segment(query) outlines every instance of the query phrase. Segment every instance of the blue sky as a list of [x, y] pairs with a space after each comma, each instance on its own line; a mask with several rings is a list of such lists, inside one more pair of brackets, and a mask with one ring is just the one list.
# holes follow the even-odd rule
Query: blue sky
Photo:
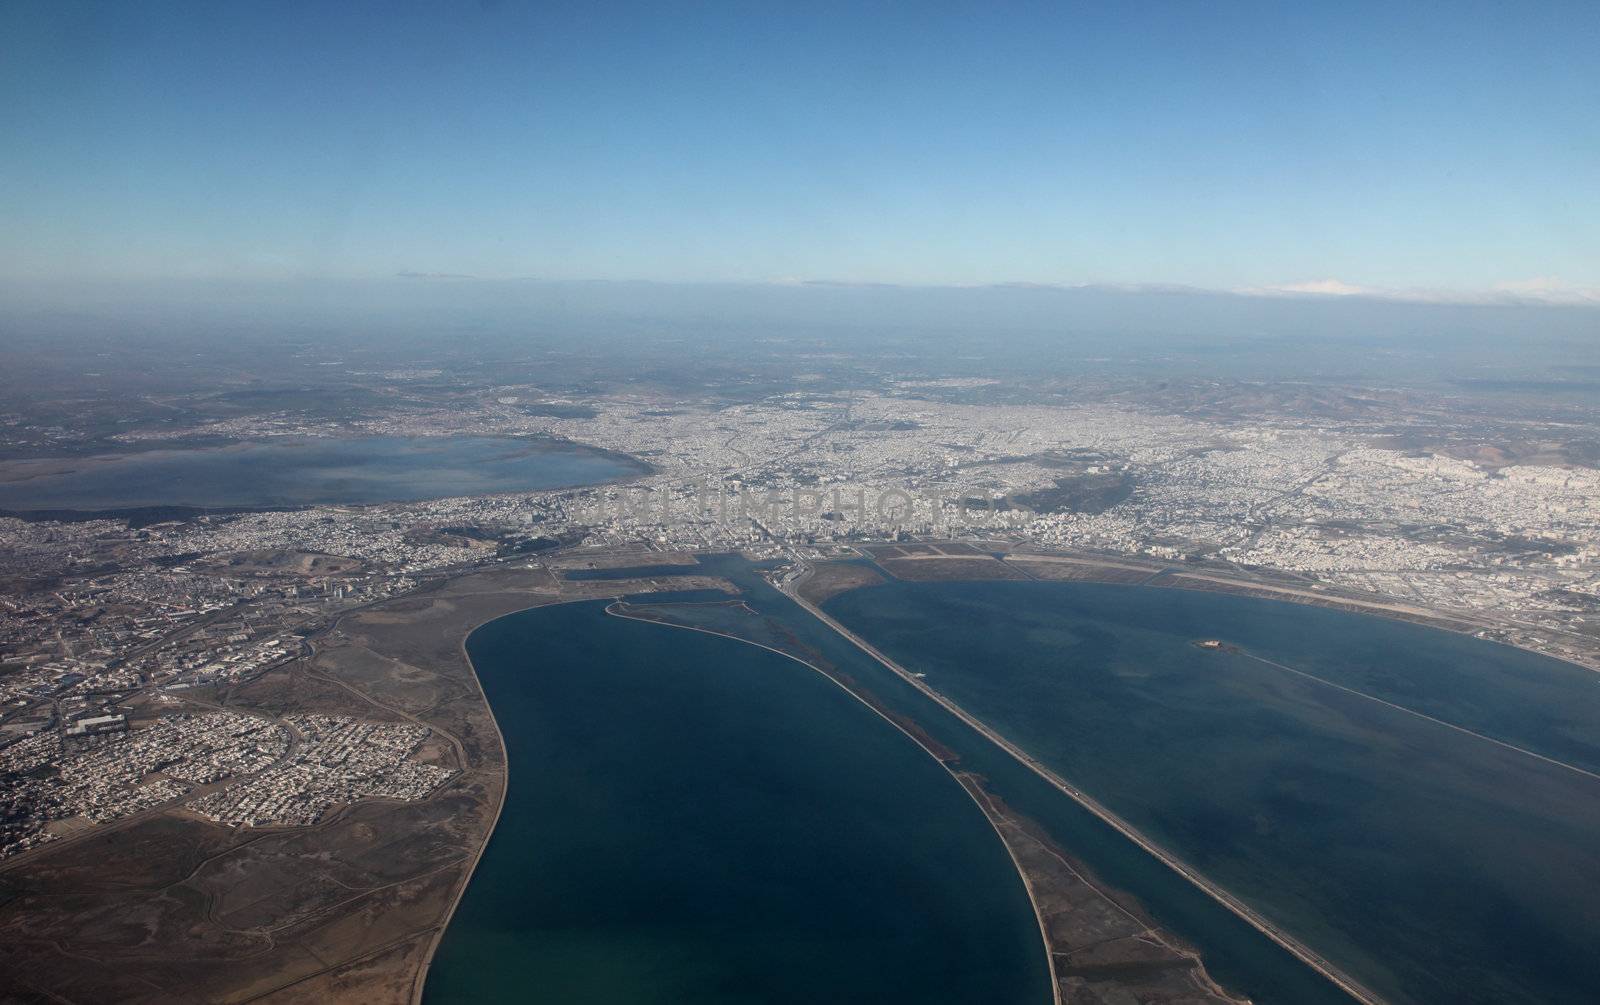
[[1408, 291], [1422, 298], [1501, 291], [1581, 299], [1600, 279], [1600, 4], [968, 4], [205, 4], [11, 2], [0, 8], [0, 279], [347, 278], [417, 273], [519, 278], [767, 282], [1179, 284], [1208, 288]]

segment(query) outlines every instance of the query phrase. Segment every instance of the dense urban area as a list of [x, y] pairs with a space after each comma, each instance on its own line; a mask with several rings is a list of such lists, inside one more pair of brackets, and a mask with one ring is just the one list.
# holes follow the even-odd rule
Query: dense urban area
[[[555, 550], [735, 551], [790, 562], [841, 554], [869, 541], [967, 539], [1010, 550], [1132, 556], [1246, 577], [1267, 575], [1331, 597], [1364, 597], [1452, 615], [1476, 625], [1478, 634], [1600, 668], [1600, 472], [1536, 447], [1517, 457], [1452, 441], [1407, 445], [1373, 415], [1175, 415], [1137, 403], [975, 403], [997, 380], [896, 380], [869, 392], [787, 393], [736, 404], [665, 402], [656, 394], [612, 394], [576, 402], [527, 386], [495, 388], [465, 404], [336, 422], [274, 412], [219, 420], [181, 434], [231, 442], [361, 435], [527, 437], [580, 443], [647, 462], [650, 472], [608, 485], [408, 503], [94, 519], [0, 518], [5, 593], [0, 594], [0, 776], [6, 780], [0, 854], [8, 855], [158, 806], [242, 827], [309, 824], [337, 803], [425, 798], [452, 769], [417, 759], [424, 728], [313, 716], [271, 718], [204, 706], [188, 696], [221, 683], [249, 680], [306, 655], [306, 638], [340, 614], [483, 565], [531, 565]], [[148, 446], [179, 434], [136, 430], [118, 436], [126, 447]], [[37, 442], [51, 431], [12, 415], [9, 435]]]

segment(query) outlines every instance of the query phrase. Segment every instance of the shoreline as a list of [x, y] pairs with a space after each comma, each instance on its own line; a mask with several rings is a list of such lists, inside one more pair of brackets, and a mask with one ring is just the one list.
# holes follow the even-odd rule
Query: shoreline
[[474, 626], [462, 636], [458, 648], [492, 723], [504, 766], [501, 786], [493, 815], [483, 841], [474, 853], [466, 867], [462, 880], [427, 947], [420, 965], [413, 979], [413, 986], [409, 1001], [414, 1005], [420, 1005], [431, 963], [460, 903], [476, 872], [482, 857], [497, 830], [510, 787], [509, 758], [501, 728], [491, 702], [487, 698], [478, 671], [467, 650], [467, 641], [481, 628], [501, 618], [551, 605], [535, 605], [495, 617]]
[[[1082, 582], [1225, 594], [1358, 613], [1463, 635], [1571, 665], [1592, 673], [1600, 673], [1600, 654], [1595, 665], [1516, 642], [1482, 636], [1479, 632], [1507, 626], [1485, 620], [1473, 613], [1436, 608], [1384, 595], [1360, 595], [1339, 587], [1314, 591], [1309, 585], [1297, 587], [1279, 581], [1216, 570], [1154, 562], [1141, 555], [1105, 555], [1089, 552], [1007, 552], [993, 559], [1004, 565], [1032, 562], [1055, 563], [1146, 573], [1146, 578], [1136, 582], [1087, 577], [1080, 580], [1040, 578], [1022, 568], [1016, 569], [1033, 582]], [[869, 553], [860, 556], [892, 579], [903, 582]], [[978, 581], [951, 577], [948, 582]]]

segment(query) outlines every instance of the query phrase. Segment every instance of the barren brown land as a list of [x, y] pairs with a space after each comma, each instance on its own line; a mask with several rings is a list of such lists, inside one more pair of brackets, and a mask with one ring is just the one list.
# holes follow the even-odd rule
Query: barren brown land
[[[204, 785], [182, 798], [13, 856], [0, 871], [0, 1000], [50, 1002], [404, 1002], [418, 995], [428, 958], [491, 831], [506, 785], [505, 755], [497, 729], [462, 647], [467, 634], [486, 621], [530, 606], [651, 591], [651, 583], [631, 580], [568, 582], [543, 569], [503, 569], [474, 573], [343, 616], [309, 640], [312, 653], [246, 681], [186, 691], [162, 711], [227, 709], [273, 719], [310, 712], [426, 726], [430, 735], [413, 757], [457, 772], [425, 798], [411, 801], [368, 799], [337, 806], [312, 826], [226, 826], [184, 808], [211, 788]], [[721, 581], [695, 575], [672, 580], [672, 588], [729, 588]]]
[[806, 578], [801, 588], [807, 599], [819, 605], [834, 596], [860, 587], [874, 585], [885, 581], [883, 575], [868, 565], [848, 563], [828, 563], [817, 567], [813, 574]]
[[1024, 574], [989, 555], [961, 542], [940, 544], [906, 545], [869, 548], [868, 552], [880, 567], [898, 579], [922, 581], [1004, 579], [1024, 579]]
[[690, 554], [647, 551], [607, 551], [603, 552], [577, 551], [551, 556], [545, 564], [553, 569], [564, 570], [606, 569], [652, 566], [692, 566], [697, 562]]
[[225, 573], [229, 575], [293, 575], [305, 577], [354, 575], [366, 571], [366, 563], [345, 557], [312, 552], [259, 550], [218, 555], [196, 562], [198, 571]]
[[1169, 932], [1156, 925], [1137, 903], [1089, 878], [1088, 871], [1065, 851], [1053, 844], [1034, 822], [1018, 814], [984, 788], [982, 776], [952, 768], [952, 773], [990, 818], [1021, 872], [1042, 924], [1059, 1002], [1075, 1005], [1133, 1005], [1137, 1003], [1242, 1003], [1212, 980], [1198, 954]]

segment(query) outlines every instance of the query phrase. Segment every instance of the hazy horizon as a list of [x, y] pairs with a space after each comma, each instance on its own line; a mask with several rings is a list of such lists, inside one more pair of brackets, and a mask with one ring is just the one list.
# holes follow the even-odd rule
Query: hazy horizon
[[1336, 9], [1262, 4], [1024, 5], [996, 13], [962, 5], [824, 5], [779, 12], [720, 5], [667, 10], [646, 5], [99, 5], [17, 3], [0, 14], [13, 57], [0, 69], [6, 185], [0, 189], [0, 276], [29, 283], [188, 279], [380, 279], [398, 274], [657, 282], [1142, 285], [1472, 301], [1513, 299], [1600, 303], [1600, 74], [1595, 71], [1600, 9], [1590, 3], [1351, 5]]

